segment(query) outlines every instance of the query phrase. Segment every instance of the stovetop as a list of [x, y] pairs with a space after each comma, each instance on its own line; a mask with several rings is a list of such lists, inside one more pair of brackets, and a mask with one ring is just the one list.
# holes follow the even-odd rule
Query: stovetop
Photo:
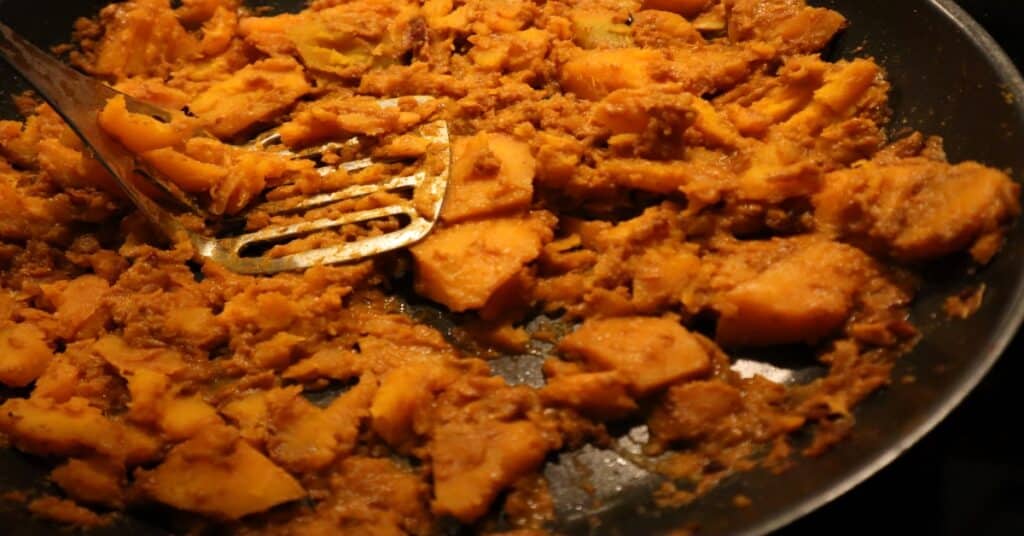
[[[955, 412], [920, 442], [887, 468], [839, 499], [778, 533], [782, 536], [810, 534], [817, 535], [874, 534], [1003, 536], [1024, 534], [1024, 449], [1013, 438], [1022, 420], [1017, 411], [1023, 407], [1020, 382], [1024, 375], [1024, 334], [1018, 334], [1014, 342], [982, 383]], [[960, 5], [973, 15], [1000, 43], [1019, 66], [1024, 69], [1024, 7], [1022, 0], [960, 0]]]

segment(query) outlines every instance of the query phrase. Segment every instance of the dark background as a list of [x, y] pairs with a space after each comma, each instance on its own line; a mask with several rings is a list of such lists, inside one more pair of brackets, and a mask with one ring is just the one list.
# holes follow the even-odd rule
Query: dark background
[[[1020, 410], [1024, 407], [1024, 336], [1018, 335], [1014, 342], [983, 382], [954, 413], [924, 439], [891, 465], [841, 498], [779, 532], [779, 536], [854, 534], [975, 535], [1024, 535], [1024, 448], [1014, 439], [1024, 423]], [[1024, 69], [1024, 0], [959, 0], [960, 5], [973, 15], [1001, 44], [1020, 68]]]

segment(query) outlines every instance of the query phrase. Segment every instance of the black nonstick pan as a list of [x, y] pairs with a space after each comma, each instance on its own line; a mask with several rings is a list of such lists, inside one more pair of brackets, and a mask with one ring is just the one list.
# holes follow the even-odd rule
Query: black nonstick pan
[[[1019, 225], [1010, 233], [1004, 250], [989, 267], [974, 271], [965, 260], [954, 258], [926, 274], [926, 284], [913, 308], [913, 321], [923, 332], [922, 342], [896, 365], [893, 384], [864, 402], [857, 410], [857, 426], [849, 439], [819, 458], [801, 459], [781, 476], [760, 471], [737, 475], [688, 506], [673, 510], [652, 507], [650, 493], [659, 481], [612, 451], [589, 449], [565, 455], [549, 464], [544, 474], [550, 479], [563, 532], [604, 534], [649, 534], [696, 528], [699, 534], [763, 534], [781, 527], [841, 495], [896, 458], [947, 415], [985, 375], [1009, 343], [1024, 316], [1024, 236]], [[1024, 80], [992, 39], [951, 0], [811, 0], [812, 4], [838, 9], [851, 23], [827, 53], [834, 57], [873, 56], [886, 68], [892, 85], [893, 134], [907, 126], [944, 137], [951, 162], [969, 159], [1008, 169], [1018, 181], [1024, 174]], [[0, 19], [41, 47], [67, 42], [74, 19], [94, 13], [110, 0], [0, 0]], [[0, 491], [45, 488], [46, 463], [0, 447]], [[44, 534], [59, 530], [56, 525], [31, 518], [20, 505], [0, 500], [0, 533], [14, 535]], [[948, 320], [941, 308], [946, 297], [982, 283], [987, 287], [983, 309], [967, 320]], [[161, 519], [138, 511], [90, 534], [164, 534], [168, 529]], [[8, 96], [26, 88], [5, 65], [0, 66], [0, 117], [15, 116]], [[279, 10], [297, 9], [300, 3], [294, 0], [258, 1]], [[506, 366], [506, 375], [530, 376], [528, 367]], [[733, 499], [740, 494], [750, 499], [749, 506], [738, 508]], [[585, 472], [589, 492], [578, 484]]]

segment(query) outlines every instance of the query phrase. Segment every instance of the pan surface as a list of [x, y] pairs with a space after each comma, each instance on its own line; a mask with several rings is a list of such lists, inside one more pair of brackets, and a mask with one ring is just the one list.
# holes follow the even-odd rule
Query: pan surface
[[[924, 336], [917, 348], [897, 363], [893, 385], [864, 402], [856, 412], [858, 422], [851, 437], [820, 458], [803, 459], [781, 476], [758, 471], [732, 477], [701, 499], [679, 510], [659, 510], [650, 506], [650, 490], [658, 480], [609, 451], [585, 450], [550, 464], [548, 470], [560, 514], [570, 532], [610, 534], [660, 533], [680, 528], [699, 527], [702, 534], [762, 534], [777, 529], [846, 492], [901, 454], [950, 412], [984, 376], [1005, 349], [1024, 316], [1024, 235], [1019, 225], [1010, 232], [1003, 251], [987, 268], [969, 273], [967, 262], [953, 259], [926, 275], [926, 284], [915, 305], [912, 318]], [[893, 88], [890, 102], [894, 112], [893, 134], [905, 126], [944, 137], [950, 161], [975, 160], [1010, 170], [1019, 181], [1024, 172], [1024, 80], [992, 39], [951, 0], [810, 0], [811, 4], [834, 8], [849, 18], [850, 25], [828, 52], [836, 58], [871, 55], [886, 69]], [[67, 42], [75, 18], [95, 13], [107, 0], [49, 0], [45, 5], [27, 0], [0, 0], [0, 19], [41, 46]], [[0, 447], [0, 491], [44, 487], [45, 463]], [[984, 306], [975, 316], [963, 321], [949, 321], [941, 311], [944, 297], [982, 282], [987, 288]], [[19, 505], [0, 500], [0, 528], [12, 536], [55, 532], [57, 526], [30, 518]], [[163, 534], [160, 521], [141, 513], [89, 534]], [[7, 95], [21, 92], [25, 87], [4, 65], [0, 68], [0, 117], [15, 117]], [[572, 484], [577, 475], [568, 468], [581, 464], [588, 466], [597, 499], [579, 496]], [[282, 9], [296, 9], [300, 1], [258, 1]], [[737, 509], [732, 500], [739, 493], [751, 499], [751, 506]], [[911, 384], [898, 380], [913, 377]]]

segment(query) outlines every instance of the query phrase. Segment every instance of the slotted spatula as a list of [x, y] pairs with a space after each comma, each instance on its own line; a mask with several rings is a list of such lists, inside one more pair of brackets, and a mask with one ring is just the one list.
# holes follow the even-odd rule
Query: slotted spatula
[[[389, 196], [389, 204], [372, 209], [343, 211], [329, 218], [313, 218], [281, 225], [272, 224], [256, 231], [226, 236], [213, 230], [214, 225], [207, 225], [203, 232], [196, 232], [185, 226], [176, 214], [142, 191], [132, 178], [146, 181], [207, 223], [214, 223], [211, 216], [192, 198], [141, 164], [138, 158], [101, 130], [97, 120], [98, 114], [110, 98], [122, 93], [69, 67], [33, 45], [0, 22], [0, 55], [25, 79], [80, 137], [93, 154], [113, 176], [124, 192], [142, 213], [174, 241], [186, 240], [192, 243], [197, 256], [212, 260], [235, 272], [250, 274], [265, 274], [358, 260], [412, 245], [426, 236], [433, 228], [439, 218], [449, 178], [451, 155], [447, 122], [440, 120], [420, 126], [415, 133], [426, 139], [434, 165], [421, 167], [417, 172], [376, 183], [354, 185], [335, 191], [298, 198], [271, 201], [248, 209], [270, 215], [285, 214], [294, 215], [382, 192], [412, 191], [412, 196]], [[396, 216], [404, 216], [398, 228], [382, 234], [359, 237], [343, 243], [314, 247], [277, 257], [266, 254], [268, 247], [311, 234]], [[129, 111], [169, 121], [172, 115], [167, 111], [125, 96]], [[370, 157], [319, 168], [323, 174], [339, 167], [349, 171], [364, 169], [378, 162]], [[259, 135], [249, 147], [259, 150], [276, 144], [275, 134]], [[327, 150], [327, 146], [308, 149], [289, 155], [296, 158], [314, 157]], [[398, 107], [400, 99], [378, 100], [380, 108]], [[428, 96], [406, 97], [422, 104], [433, 98]], [[345, 144], [336, 140], [327, 145], [335, 147]]]

